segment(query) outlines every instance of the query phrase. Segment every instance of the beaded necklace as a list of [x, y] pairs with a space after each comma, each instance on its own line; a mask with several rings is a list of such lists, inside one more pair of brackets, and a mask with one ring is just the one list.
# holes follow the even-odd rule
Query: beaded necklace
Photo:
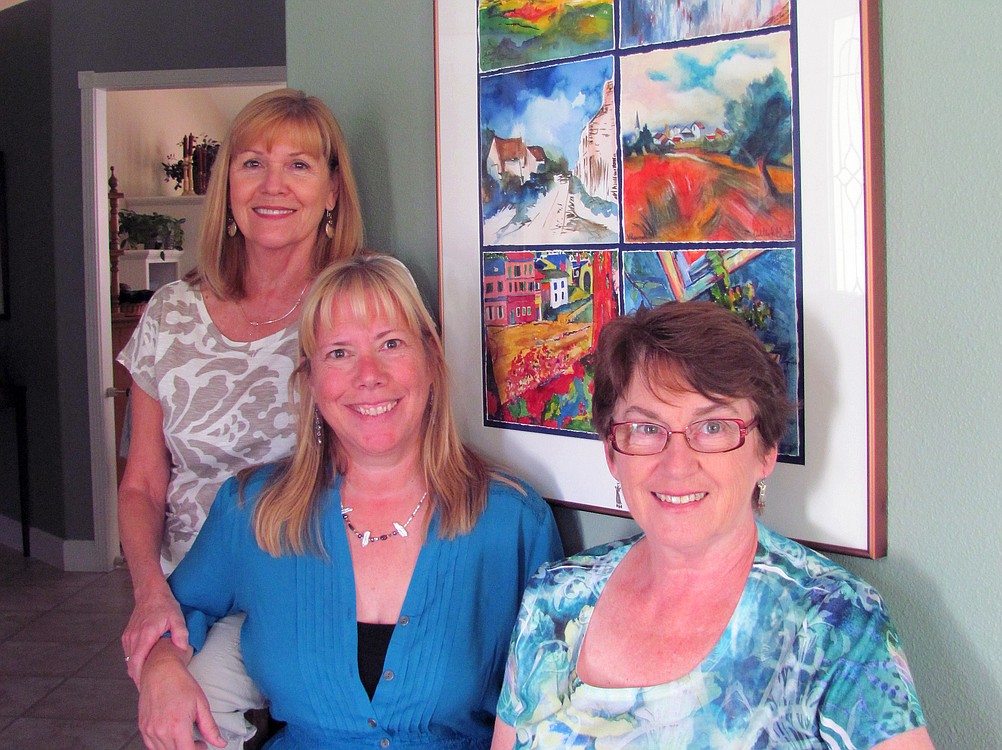
[[353, 508], [341, 506], [341, 512], [342, 516], [348, 528], [360, 541], [363, 548], [371, 543], [388, 540], [397, 536], [404, 537], [408, 536], [407, 528], [416, 516], [423, 504], [428, 494], [426, 490], [410, 515], [404, 523], [392, 522], [394, 530], [378, 536], [373, 535], [368, 529], [360, 533], [351, 522], [349, 514], [353, 512]]

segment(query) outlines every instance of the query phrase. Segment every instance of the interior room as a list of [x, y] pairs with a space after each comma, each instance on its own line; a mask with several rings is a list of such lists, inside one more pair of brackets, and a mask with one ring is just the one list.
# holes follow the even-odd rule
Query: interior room
[[[132, 604], [128, 573], [106, 554], [113, 532], [108, 497], [97, 498], [91, 450], [104, 436], [90, 406], [88, 351], [96, 272], [86, 248], [96, 230], [85, 201], [106, 196], [106, 180], [84, 176], [84, 154], [129, 165], [139, 141], [85, 145], [81, 77], [156, 71], [283, 69], [288, 85], [318, 95], [330, 105], [346, 129], [362, 194], [367, 244], [394, 253], [407, 264], [432, 308], [451, 291], [438, 266], [435, 32], [432, 4], [294, 0], [133, 2], [127, 15], [115, 0], [0, 2], [0, 147], [6, 166], [9, 317], [0, 318], [0, 382], [25, 388], [26, 473], [19, 468], [16, 410], [0, 408], [0, 745], [43, 748], [141, 748], [135, 725], [135, 692], [121, 662], [120, 633]], [[998, 177], [988, 124], [1002, 116], [1002, 77], [993, 34], [1002, 22], [1002, 8], [989, 4], [885, 0], [879, 4], [882, 78], [887, 343], [887, 555], [874, 560], [834, 553], [833, 559], [878, 588], [886, 600], [909, 658], [935, 746], [989, 750], [1002, 746], [1002, 604], [1000, 522], [996, 507], [1001, 475], [991, 430], [1002, 414], [995, 386], [1002, 359], [997, 340], [1002, 313], [983, 289], [993, 259]], [[114, 167], [127, 202], [157, 211], [160, 199], [179, 213], [188, 210], [159, 167], [185, 130], [219, 138], [216, 122], [160, 118], [145, 169]], [[568, 552], [626, 535], [635, 529], [629, 519], [557, 506], [555, 513]], [[20, 488], [25, 477], [30, 494], [29, 559], [22, 557]], [[932, 274], [932, 258], [957, 258], [949, 274]], [[938, 123], [965, 123], [964, 134], [943, 138]], [[107, 112], [115, 112], [117, 94], [108, 94]], [[141, 138], [153, 138], [153, 125], [144, 124]], [[832, 441], [854, 441], [855, 435], [832, 435]]]

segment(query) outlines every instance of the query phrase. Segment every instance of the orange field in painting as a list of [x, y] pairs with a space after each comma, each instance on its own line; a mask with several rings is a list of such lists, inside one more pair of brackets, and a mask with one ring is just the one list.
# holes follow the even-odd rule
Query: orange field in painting
[[771, 195], [762, 175], [757, 169], [736, 165], [727, 155], [688, 150], [664, 156], [649, 154], [626, 158], [624, 166], [624, 215], [627, 241], [666, 242], [792, 240], [794, 235], [793, 171], [788, 167], [770, 167], [769, 172], [778, 194]]
[[592, 347], [590, 324], [568, 325], [550, 321], [539, 321], [515, 326], [489, 329], [487, 342], [491, 352], [499, 396], [504, 403], [520, 396], [525, 392], [559, 376], [572, 371], [574, 363], [580, 360]]

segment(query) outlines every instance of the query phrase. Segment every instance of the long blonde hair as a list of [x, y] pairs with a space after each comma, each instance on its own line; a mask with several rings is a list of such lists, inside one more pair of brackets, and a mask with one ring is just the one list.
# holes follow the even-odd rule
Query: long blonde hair
[[443, 539], [470, 532], [486, 506], [487, 486], [493, 474], [482, 457], [461, 443], [450, 403], [447, 368], [441, 339], [407, 268], [399, 261], [387, 255], [366, 253], [336, 262], [319, 275], [304, 301], [300, 329], [300, 363], [293, 375], [292, 385], [298, 396], [298, 441], [293, 455], [281, 463], [260, 496], [253, 514], [254, 531], [259, 547], [276, 557], [289, 550], [297, 554], [307, 551], [323, 552], [317, 528], [322, 495], [332, 486], [336, 472], [343, 474], [348, 470], [348, 459], [338, 438], [321, 418], [322, 437], [319, 443], [314, 434], [315, 404], [309, 384], [311, 356], [318, 350], [318, 331], [332, 325], [334, 303], [347, 304], [360, 317], [381, 313], [398, 315], [407, 328], [420, 337], [431, 375], [430, 397], [419, 435], [424, 479], [429, 490], [429, 506], [440, 510], [439, 533]]
[[353, 174], [347, 144], [340, 126], [328, 107], [318, 98], [293, 89], [280, 89], [260, 95], [246, 105], [235, 118], [219, 150], [209, 182], [201, 231], [197, 266], [185, 278], [191, 284], [203, 283], [220, 299], [241, 299], [245, 295], [244, 280], [246, 257], [243, 233], [229, 238], [226, 229], [229, 212], [229, 168], [233, 155], [261, 142], [268, 149], [279, 139], [288, 139], [298, 150], [319, 156], [328, 166], [330, 177], [338, 186], [336, 204], [333, 210], [334, 224], [333, 238], [329, 238], [324, 229], [325, 219], [318, 224], [311, 264], [313, 277], [336, 259], [355, 254], [363, 245], [363, 226], [358, 189]]

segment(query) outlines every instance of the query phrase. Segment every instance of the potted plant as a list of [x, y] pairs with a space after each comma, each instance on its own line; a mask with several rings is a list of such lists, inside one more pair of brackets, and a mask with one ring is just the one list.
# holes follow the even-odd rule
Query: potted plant
[[142, 214], [127, 209], [119, 210], [119, 228], [120, 242], [135, 247], [143, 246], [148, 249], [171, 249], [182, 250], [184, 232], [181, 225], [185, 222], [185, 218], [177, 218], [155, 212], [151, 214]]
[[220, 146], [219, 142], [204, 134], [200, 136], [198, 141], [192, 134], [183, 137], [178, 144], [182, 150], [183, 158], [179, 160], [172, 154], [167, 155], [167, 161], [161, 163], [165, 174], [165, 182], [174, 181], [174, 190], [184, 190], [184, 173], [185, 159], [191, 159], [193, 189], [196, 194], [201, 195], [206, 192], [211, 171], [213, 165]]

